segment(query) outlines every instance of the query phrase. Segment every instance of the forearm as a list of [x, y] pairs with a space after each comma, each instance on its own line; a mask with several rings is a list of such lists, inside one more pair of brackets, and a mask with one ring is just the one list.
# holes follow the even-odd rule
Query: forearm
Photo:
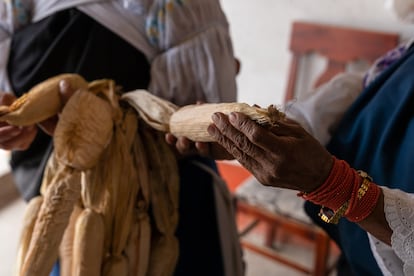
[[391, 240], [392, 230], [387, 222], [384, 210], [384, 195], [382, 190], [376, 206], [371, 214], [365, 219], [359, 222], [358, 221], [358, 225], [366, 231], [371, 234], [379, 240], [391, 246]]

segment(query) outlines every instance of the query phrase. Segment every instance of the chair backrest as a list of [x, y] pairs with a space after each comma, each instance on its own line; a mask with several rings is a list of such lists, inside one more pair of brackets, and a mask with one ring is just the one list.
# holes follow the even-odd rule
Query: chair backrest
[[399, 41], [399, 35], [395, 33], [389, 33], [343, 27], [298, 21], [293, 23], [291, 32], [290, 49], [292, 53], [292, 57], [286, 94], [285, 95], [285, 101], [292, 99], [295, 95], [295, 90], [298, 78], [300, 60], [305, 56], [312, 53], [319, 54], [327, 59], [327, 65], [324, 71], [313, 84], [313, 88], [327, 81], [337, 74], [346, 70], [347, 65], [352, 62], [362, 60], [371, 64], [379, 57], [398, 45]]

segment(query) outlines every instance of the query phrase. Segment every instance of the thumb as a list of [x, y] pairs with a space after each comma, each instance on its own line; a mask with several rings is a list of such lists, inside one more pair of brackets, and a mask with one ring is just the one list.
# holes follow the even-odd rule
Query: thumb
[[[70, 98], [74, 93], [74, 91], [67, 80], [64, 79], [59, 82], [59, 93], [61, 98], [62, 106], [61, 108], [63, 108]], [[52, 136], [56, 127], [58, 120], [58, 114], [55, 115], [37, 124], [43, 131]]]
[[59, 82], [59, 91], [61, 98], [62, 102], [62, 106], [64, 106], [68, 101], [75, 91], [74, 90], [70, 85], [70, 83], [66, 80], [64, 79]]
[[12, 104], [14, 102], [16, 98], [13, 94], [4, 92], [0, 92], [0, 105], [4, 105], [8, 106]]

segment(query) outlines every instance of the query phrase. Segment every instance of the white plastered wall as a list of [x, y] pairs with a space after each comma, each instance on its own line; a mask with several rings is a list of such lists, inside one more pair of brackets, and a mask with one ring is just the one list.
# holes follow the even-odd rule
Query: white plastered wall
[[382, 31], [399, 33], [404, 41], [414, 34], [414, 25], [409, 25], [399, 22], [392, 13], [384, 8], [384, 0], [253, 0], [221, 0], [224, 10], [228, 17], [236, 55], [242, 61], [241, 71], [237, 80], [239, 92], [238, 101], [265, 106], [272, 104], [281, 104], [286, 87], [290, 58], [288, 47], [291, 23], [296, 20], [301, 20]]

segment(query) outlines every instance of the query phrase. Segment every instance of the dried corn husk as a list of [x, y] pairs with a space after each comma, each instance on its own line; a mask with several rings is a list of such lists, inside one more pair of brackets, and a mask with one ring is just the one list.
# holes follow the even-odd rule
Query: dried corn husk
[[79, 204], [75, 204], [74, 208], [70, 217], [69, 223], [65, 231], [63, 236], [62, 241], [59, 247], [59, 266], [60, 276], [73, 276], [72, 266], [73, 262], [73, 248], [75, 232], [75, 226], [79, 216], [82, 213], [83, 209]]
[[172, 235], [164, 235], [157, 233], [152, 234], [151, 247], [151, 251], [150, 268], [147, 275], [150, 276], [169, 276], [174, 274], [174, 270], [178, 259], [179, 246], [177, 238]]
[[86, 89], [88, 84], [82, 77], [76, 74], [61, 74], [46, 80], [35, 86], [28, 92], [23, 95], [9, 106], [0, 106], [0, 121], [5, 121], [10, 124], [20, 126], [25, 126], [34, 124], [42, 121], [58, 113], [62, 106], [61, 97], [59, 91], [59, 82], [63, 79], [67, 80], [70, 86], [75, 90], [82, 89]]
[[139, 256], [139, 238], [140, 226], [138, 222], [138, 218], [136, 216], [137, 215], [135, 212], [135, 216], [134, 218], [132, 227], [131, 225], [131, 230], [128, 237], [127, 246], [125, 250], [125, 255], [127, 259], [128, 263], [128, 275], [138, 275], [138, 270], [137, 263]]
[[[178, 255], [178, 242], [174, 234], [178, 221], [178, 171], [175, 157], [168, 145], [164, 142], [163, 133], [155, 132], [143, 122], [137, 120], [137, 114], [126, 104], [119, 105], [120, 97], [114, 82], [110, 80], [99, 80], [88, 84], [88, 90], [77, 91], [64, 108], [55, 132], [54, 142], [55, 150], [48, 163], [42, 185], [42, 194], [45, 198], [38, 217], [27, 257], [24, 263], [21, 275], [47, 275], [57, 257], [59, 243], [64, 251], [59, 257], [64, 258], [65, 274], [74, 275], [86, 267], [82, 262], [88, 254], [88, 248], [95, 248], [86, 237], [79, 247], [77, 242], [72, 243], [76, 248], [71, 248], [74, 219], [80, 226], [87, 216], [75, 216], [74, 206], [84, 213], [99, 214], [102, 223], [93, 223], [75, 231], [75, 240], [78, 232], [100, 234], [104, 236], [102, 257], [101, 266], [94, 265], [94, 270], [103, 275], [169, 275], [173, 274]], [[169, 118], [178, 107], [151, 95], [152, 100], [140, 103], [151, 107], [146, 114], [155, 121], [161, 120], [162, 129], [168, 129]], [[153, 118], [152, 113], [160, 105], [164, 107]], [[99, 225], [101, 230], [84, 230]], [[75, 252], [71, 257], [70, 250]], [[78, 206], [78, 198], [82, 202]], [[96, 272], [88, 272], [89, 276]]]
[[151, 235], [151, 246], [148, 275], [160, 276], [164, 276], [172, 275], [177, 261], [179, 252], [178, 247], [178, 242], [175, 236], [175, 231], [178, 224], [178, 188], [179, 184], [178, 169], [172, 151], [165, 143], [162, 133], [156, 132], [152, 133], [148, 131], [144, 131], [142, 135], [145, 141], [150, 167], [150, 181], [152, 213], [155, 225]]
[[[130, 252], [126, 251], [127, 257], [128, 257], [130, 270], [135, 272], [131, 275], [142, 276], [146, 276], [148, 271], [151, 246], [151, 229], [152, 227], [149, 214], [149, 208], [151, 204], [150, 193], [151, 195], [150, 186], [150, 172], [149, 172], [151, 164], [145, 150], [145, 140], [142, 136], [142, 131], [147, 131], [145, 125], [140, 123], [139, 131], [139, 135], [136, 136], [133, 149], [134, 165], [138, 174], [138, 179], [139, 189], [136, 200], [135, 211], [136, 211], [134, 219], [136, 222], [137, 229], [132, 226], [131, 231], [135, 231], [138, 233], [130, 232], [132, 236], [137, 235], [137, 239], [134, 241], [132, 237], [130, 240], [133, 244], [127, 247], [132, 247], [133, 248]], [[136, 254], [131, 254], [131, 252]]]
[[137, 216], [139, 227], [137, 246], [138, 247], [136, 263], [137, 271], [137, 276], [146, 276], [150, 265], [149, 263], [151, 248], [151, 239], [152, 235], [151, 231], [152, 226], [150, 220], [148, 212], [148, 207], [149, 203], [146, 203], [142, 200], [138, 200], [137, 205]]
[[72, 96], [63, 110], [60, 121], [57, 126], [54, 139], [56, 160], [52, 156], [49, 161], [44, 180], [44, 201], [38, 216], [27, 256], [24, 262], [21, 275], [48, 275], [58, 256], [58, 252], [62, 237], [68, 224], [75, 204], [80, 197], [81, 183], [81, 170], [93, 167], [100, 158], [112, 135], [112, 107], [108, 102], [96, 95], [80, 89]]
[[[101, 276], [101, 271], [102, 262], [104, 255], [104, 224], [102, 216], [98, 213], [91, 209], [86, 208], [81, 213], [76, 222], [73, 246], [73, 271], [71, 275], [76, 276]], [[123, 276], [127, 274], [119, 274]]]
[[120, 255], [122, 256], [113, 256], [105, 261], [103, 268], [103, 275], [106, 276], [111, 276], [128, 275], [128, 267], [129, 269], [128, 263], [128, 259], [124, 256]]
[[43, 196], [38, 196], [31, 199], [27, 207], [26, 207], [21, 235], [20, 238], [18, 253], [16, 268], [16, 275], [20, 275], [20, 269], [23, 264], [29, 248], [32, 235], [35, 225], [36, 220], [42, 204], [43, 200]]
[[134, 90], [136, 91], [129, 92], [122, 95], [122, 100], [127, 101], [139, 114], [142, 119], [149, 125], [155, 129], [160, 131], [167, 132], [169, 131], [169, 121], [171, 116], [179, 107], [170, 102], [153, 95], [148, 92], [144, 90]]
[[56, 158], [54, 153], [53, 151], [50, 155], [48, 160], [44, 171], [41, 185], [40, 190], [41, 195], [45, 195], [47, 189], [52, 182], [53, 184], [53, 179], [58, 171], [61, 167]]
[[28, 276], [36, 275], [37, 276], [47, 276], [51, 270], [58, 257], [58, 250], [65, 230], [68, 224], [71, 213], [76, 202], [80, 196], [80, 174], [68, 168], [59, 171], [53, 179], [54, 183], [51, 184], [46, 193], [39, 213], [36, 222], [29, 247], [22, 270], [21, 275]]
[[174, 135], [178, 137], [184, 136], [194, 141], [207, 142], [213, 142], [214, 140], [209, 134], [207, 130], [208, 126], [213, 123], [211, 117], [216, 112], [220, 112], [228, 115], [232, 112], [239, 112], [243, 113], [256, 122], [263, 125], [272, 125], [285, 116], [283, 113], [279, 111], [276, 107], [270, 106], [266, 109], [253, 106], [243, 103], [223, 103], [213, 104], [208, 104], [192, 105], [184, 106], [172, 114], [169, 124], [170, 126], [170, 132]]
[[89, 169], [95, 165], [111, 139], [113, 130], [112, 113], [112, 109], [108, 102], [85, 90], [78, 90], [70, 99], [63, 110], [55, 130], [54, 138], [55, 154], [58, 162], [79, 170]]
[[112, 179], [109, 190], [112, 196], [112, 201], [111, 208], [113, 216], [112, 226], [113, 230], [110, 254], [115, 257], [121, 256], [123, 251], [126, 247], [127, 239], [131, 229], [133, 214], [133, 209], [135, 205], [138, 188], [137, 181], [137, 173], [131, 164], [133, 164], [131, 153], [137, 125], [136, 116], [131, 112], [127, 112], [122, 122], [116, 126], [114, 141], [112, 144], [113, 155], [112, 153], [112, 160], [118, 163], [113, 165], [112, 174]]

